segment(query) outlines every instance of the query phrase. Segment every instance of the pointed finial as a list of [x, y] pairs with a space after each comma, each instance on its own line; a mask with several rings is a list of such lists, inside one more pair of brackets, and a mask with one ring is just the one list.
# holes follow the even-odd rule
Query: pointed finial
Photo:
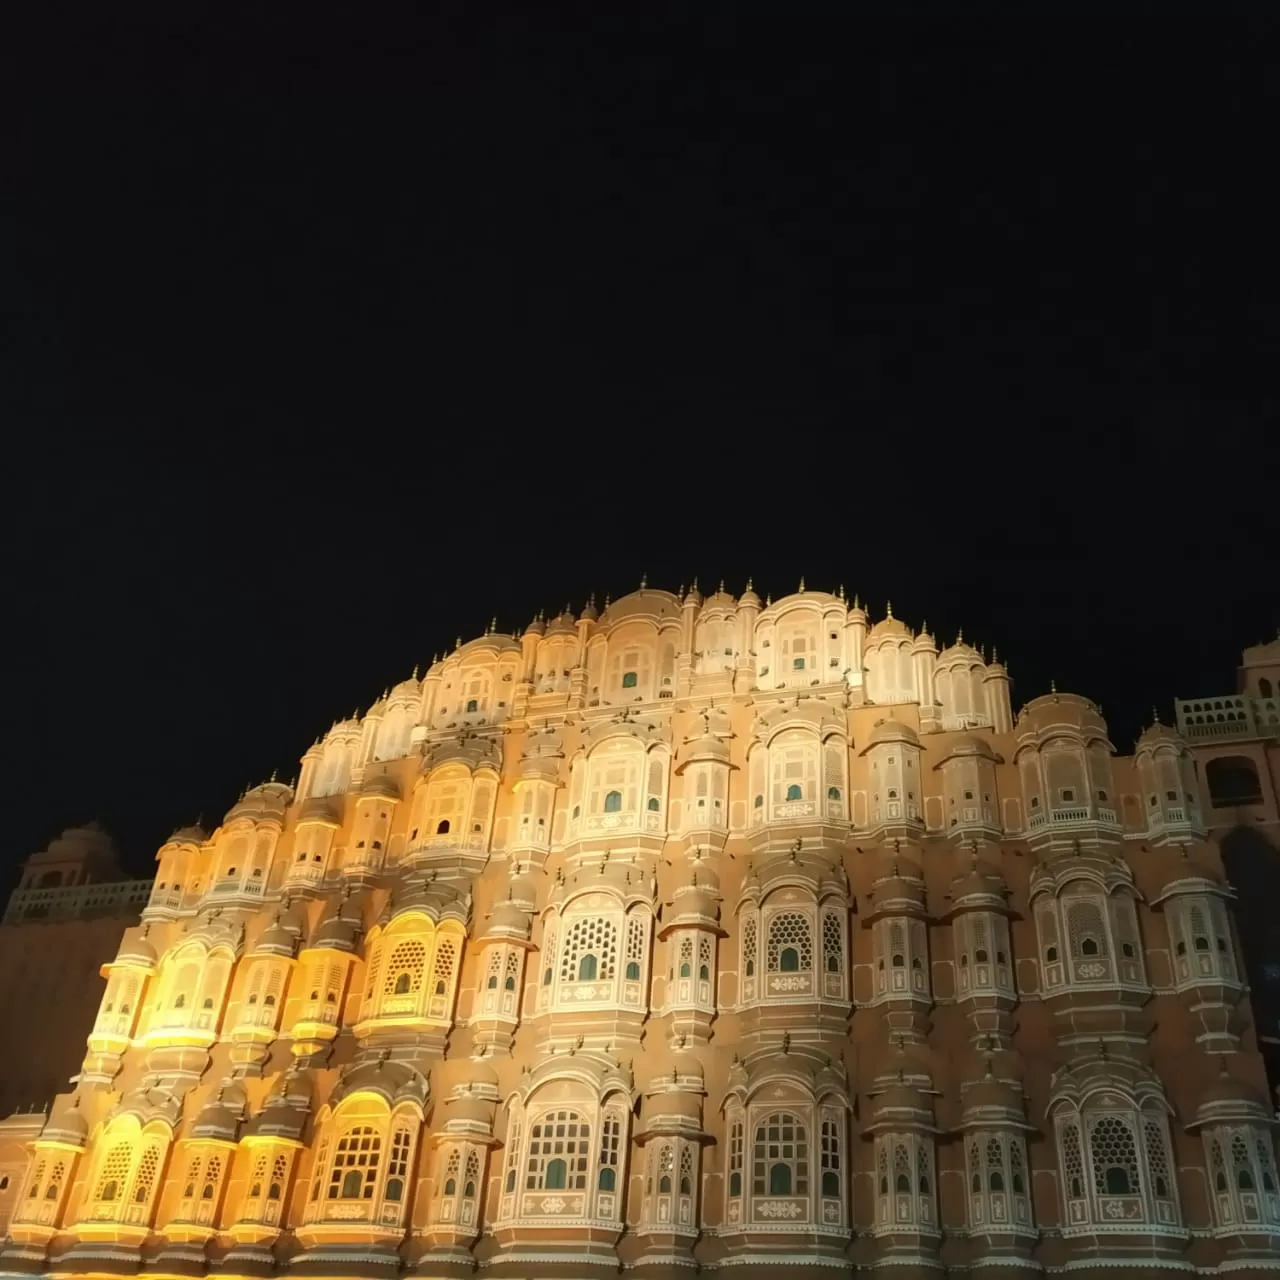
[[772, 602], [771, 594], [767, 594], [766, 599], [766, 608], [771, 606]]
[[647, 572], [642, 572], [640, 580], [640, 589], [643, 590], [647, 588]]
[[458, 635], [455, 640], [455, 650], [460, 649], [462, 644], [461, 637], [462, 636]]
[[489, 633], [492, 634], [496, 632], [497, 617], [495, 616], [491, 618], [489, 626]]
[[1056, 682], [1057, 681], [1051, 678], [1050, 685], [1050, 691], [1053, 695], [1057, 693]]
[[723, 594], [725, 591], [725, 586], [724, 579], [721, 577], [717, 590], [719, 594]]
[[678, 591], [678, 595], [682, 600], [686, 594], [683, 581], [682, 581], [679, 587]]
[[845, 588], [843, 583], [841, 583], [838, 589], [838, 597], [843, 603], [845, 600]]
[[605, 609], [607, 610], [611, 603], [611, 594], [606, 593], [605, 602]]
[[806, 588], [805, 583], [805, 578], [802, 576], [800, 577], [798, 591], [801, 593], [805, 592]]
[[887, 601], [886, 606], [886, 616], [888, 619], [892, 619], [894, 615], [893, 614], [892, 605], [891, 601]]
[[993, 664], [998, 663], [998, 649], [993, 643], [991, 660]]
[[963, 628], [959, 628], [957, 635], [956, 644], [959, 645], [964, 642], [964, 637]]
[[753, 590], [753, 579], [749, 576], [746, 582], [745, 590], [749, 591]]
[[1157, 725], [1161, 724], [1158, 708], [1153, 705], [1152, 710], [1153, 724]]

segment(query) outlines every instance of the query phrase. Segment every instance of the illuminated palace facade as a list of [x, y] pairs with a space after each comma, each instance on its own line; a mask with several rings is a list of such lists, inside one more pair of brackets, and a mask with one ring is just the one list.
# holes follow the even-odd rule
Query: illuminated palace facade
[[1158, 722], [1122, 758], [1088, 698], [1054, 690], [1013, 712], [1007, 669], [960, 639], [951, 644], [804, 584], [782, 600], [641, 589], [612, 604], [473, 639], [332, 729], [305, 754], [296, 790], [274, 780], [247, 791], [215, 831], [179, 830], [161, 849], [149, 905], [104, 965], [105, 989], [74, 1092], [60, 1095], [29, 1151], [0, 1274], [218, 1276], [591, 1277], [622, 1269], [644, 1277], [688, 1272], [998, 1276], [1157, 1270], [1248, 1276], [1280, 1269], [1280, 1202], [1272, 1124], [1218, 850], [1207, 838], [1200, 784], [1186, 742]]

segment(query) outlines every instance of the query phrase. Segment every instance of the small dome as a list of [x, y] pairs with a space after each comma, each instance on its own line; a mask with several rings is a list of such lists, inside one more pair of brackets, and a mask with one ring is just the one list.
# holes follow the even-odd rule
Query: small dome
[[60, 1099], [55, 1101], [53, 1110], [42, 1130], [40, 1136], [42, 1140], [65, 1142], [71, 1146], [83, 1147], [88, 1133], [88, 1124], [79, 1105], [79, 1097], [77, 1093], [67, 1105], [59, 1106]]
[[730, 610], [735, 608], [737, 603], [734, 597], [724, 589], [723, 580], [715, 592], [705, 600], [704, 605], [705, 610], [713, 608]]
[[868, 737], [867, 745], [860, 754], [878, 745], [889, 743], [905, 743], [919, 747], [920, 741], [918, 734], [911, 726], [892, 718], [877, 721]]
[[937, 660], [937, 668], [942, 669], [953, 666], [979, 666], [984, 665], [981, 655], [971, 646], [960, 639], [943, 649], [939, 654]]
[[[599, 616], [595, 603], [594, 593], [584, 606], [580, 616], [580, 620], [593, 621], [597, 620]], [[568, 617], [572, 622], [572, 617], [567, 606], [563, 617]]]
[[1195, 1126], [1224, 1122], [1230, 1120], [1248, 1120], [1269, 1124], [1273, 1116], [1263, 1101], [1252, 1089], [1229, 1074], [1224, 1056], [1220, 1073], [1204, 1091], [1197, 1109]]
[[250, 955], [262, 955], [266, 954], [293, 957], [296, 935], [285, 928], [278, 916], [259, 937], [251, 950]]
[[531, 933], [531, 919], [528, 910], [519, 903], [511, 899], [505, 899], [496, 904], [489, 915], [486, 933], [491, 936], [500, 936], [527, 939]]
[[761, 600], [757, 593], [754, 591], [752, 582], [749, 578], [743, 593], [738, 602], [739, 607], [748, 607], [758, 609], [761, 607]]
[[1032, 699], [1020, 711], [1014, 728], [1020, 743], [1037, 735], [1045, 735], [1065, 729], [1085, 737], [1106, 739], [1106, 725], [1097, 707], [1091, 700], [1076, 694], [1055, 692]]
[[369, 773], [362, 782], [358, 793], [363, 797], [369, 797], [380, 798], [395, 802], [401, 799], [401, 790], [397, 781], [387, 772], [380, 771]]
[[882, 638], [899, 637], [910, 638], [911, 634], [909, 629], [901, 620], [894, 617], [891, 604], [887, 608], [886, 617], [882, 619], [873, 626], [868, 634], [868, 642]]
[[1002, 763], [1002, 759], [987, 741], [975, 734], [962, 732], [956, 734], [945, 746], [941, 756], [934, 768], [939, 768], [948, 761], [957, 757], [981, 758], [996, 763]]
[[415, 701], [421, 696], [421, 682], [416, 674], [396, 684], [391, 691], [389, 701]]
[[730, 760], [730, 751], [727, 743], [712, 735], [708, 734], [692, 740], [684, 745], [680, 751], [680, 761], [676, 768], [677, 776], [681, 774], [692, 764], [696, 762], [709, 761], [728, 764]]
[[1006, 882], [998, 870], [986, 865], [980, 864], [975, 855], [970, 866], [955, 877], [951, 884], [950, 896], [954, 905], [994, 906], [998, 909], [1005, 905], [1008, 890]]
[[168, 838], [165, 845], [186, 844], [199, 846], [204, 844], [209, 839], [208, 835], [200, 825], [192, 824], [175, 830]]
[[603, 612], [601, 621], [610, 626], [614, 626], [629, 618], [674, 619], [680, 616], [682, 602], [673, 593], [655, 589], [642, 588], [624, 596], [610, 604]]
[[916, 636], [912, 646], [912, 653], [925, 652], [937, 652], [937, 647], [934, 638], [928, 631], [926, 627]]
[[684, 597], [683, 602], [685, 606], [692, 606], [696, 607], [701, 605], [703, 601], [703, 597], [697, 586], [696, 580]]
[[331, 949], [351, 953], [355, 952], [357, 926], [339, 916], [332, 916], [321, 923], [308, 945], [308, 950]]
[[209, 1138], [233, 1142], [237, 1140], [239, 1118], [225, 1103], [221, 1098], [216, 1098], [206, 1103], [197, 1116], [192, 1127], [192, 1136], [196, 1138]]
[[546, 622], [540, 617], [535, 616], [526, 627], [523, 634], [526, 636], [542, 636], [546, 630]]
[[1020, 1121], [1025, 1119], [1025, 1103], [1021, 1094], [1011, 1083], [996, 1078], [989, 1063], [984, 1078], [963, 1087], [963, 1123], [967, 1125], [998, 1120], [1009, 1120]]
[[1175, 729], [1157, 721], [1142, 731], [1135, 746], [1135, 754], [1153, 751], [1158, 747], [1167, 745], [1180, 752], [1186, 749], [1186, 742]]
[[872, 1114], [872, 1127], [886, 1127], [894, 1125], [904, 1125], [918, 1127], [932, 1127], [934, 1116], [932, 1101], [919, 1085], [907, 1080], [900, 1071], [897, 1078], [882, 1085], [881, 1090], [873, 1099]]
[[925, 885], [915, 868], [907, 864], [900, 863], [895, 859], [888, 874], [877, 880], [872, 889], [869, 920], [886, 915], [920, 915], [924, 913], [925, 903]]
[[113, 964], [153, 969], [157, 961], [156, 949], [143, 932], [134, 933], [130, 931], [122, 940]]
[[546, 625], [545, 634], [548, 637], [559, 635], [576, 635], [577, 628], [574, 617], [567, 612], [554, 618]]

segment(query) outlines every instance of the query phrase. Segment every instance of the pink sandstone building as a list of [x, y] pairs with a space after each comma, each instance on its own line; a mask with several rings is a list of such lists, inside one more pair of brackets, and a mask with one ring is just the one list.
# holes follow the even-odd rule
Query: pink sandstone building
[[[1258, 1275], [1280, 1270], [1280, 1204], [1271, 1105], [1219, 846], [1191, 731], [1154, 723], [1122, 757], [1089, 698], [1052, 690], [1013, 711], [1007, 668], [960, 639], [951, 644], [805, 585], [782, 600], [648, 589], [504, 636], [491, 628], [333, 727], [305, 754], [296, 788], [272, 780], [246, 792], [214, 831], [180, 830], [163, 846], [144, 915], [114, 952], [80, 1072], [27, 1143], [0, 1276], [546, 1277], [817, 1276]], [[1280, 655], [1270, 646], [1253, 678], [1277, 680]]]

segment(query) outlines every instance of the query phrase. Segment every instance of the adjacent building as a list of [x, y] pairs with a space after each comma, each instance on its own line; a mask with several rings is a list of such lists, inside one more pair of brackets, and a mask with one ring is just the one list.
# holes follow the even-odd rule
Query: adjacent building
[[1122, 756], [1089, 698], [1052, 689], [1013, 712], [1008, 669], [959, 637], [952, 643], [804, 584], [784, 600], [642, 588], [613, 604], [535, 621], [518, 637], [489, 630], [335, 725], [304, 755], [297, 789], [271, 780], [243, 794], [214, 832], [180, 831], [163, 846], [144, 915], [111, 956], [79, 1076], [33, 1139], [0, 1268], [5, 1274], [215, 1276], [590, 1277], [625, 1269], [641, 1279], [701, 1269], [747, 1280], [785, 1267], [789, 1275], [1113, 1275], [1167, 1270], [1248, 1277], [1276, 1270], [1280, 1238], [1274, 1123], [1233, 917], [1236, 910], [1187, 734], [1156, 723]]
[[1177, 728], [1192, 749], [1207, 797], [1206, 820], [1211, 838], [1220, 846], [1228, 878], [1237, 891], [1236, 916], [1259, 1036], [1273, 1094], [1280, 1088], [1280, 908], [1280, 721], [1280, 637], [1244, 650], [1233, 693], [1179, 699], [1176, 704]]
[[137, 922], [151, 890], [151, 880], [125, 879], [112, 839], [95, 824], [70, 829], [25, 861], [17, 889], [11, 894], [0, 923], [0, 1020], [14, 1032], [0, 1058], [0, 1116], [45, 1109], [59, 1090], [65, 1090], [79, 1070], [83, 1056], [85, 1024], [94, 1019], [103, 992], [102, 964], [114, 954], [126, 925]]

